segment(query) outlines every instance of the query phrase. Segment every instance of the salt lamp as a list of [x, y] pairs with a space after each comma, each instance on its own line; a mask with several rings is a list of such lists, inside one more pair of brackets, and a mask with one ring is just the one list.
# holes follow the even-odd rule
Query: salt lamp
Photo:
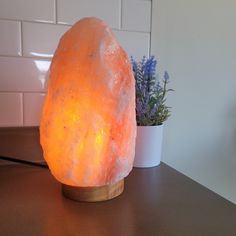
[[62, 191], [64, 195], [75, 200], [90, 201], [98, 201], [110, 199], [122, 193], [124, 186], [124, 179], [132, 169], [134, 157], [136, 131], [135, 108], [135, 88], [133, 75], [127, 54], [121, 47], [115, 38], [111, 29], [102, 21], [96, 18], [90, 17], [82, 19], [76, 23], [63, 35], [55, 52], [50, 68], [47, 94], [43, 108], [40, 126], [40, 141], [45, 159], [54, 177], [62, 183]]

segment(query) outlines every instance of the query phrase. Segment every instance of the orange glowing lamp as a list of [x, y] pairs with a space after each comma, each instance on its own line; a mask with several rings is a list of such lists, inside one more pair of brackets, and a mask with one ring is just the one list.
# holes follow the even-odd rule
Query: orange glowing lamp
[[71, 27], [62, 37], [55, 53], [51, 64], [47, 95], [43, 108], [40, 127], [40, 140], [43, 150], [44, 157], [54, 177], [62, 183], [62, 192], [68, 197], [76, 200], [89, 201], [98, 201], [110, 199], [120, 194], [123, 190], [124, 179], [132, 169], [134, 156], [136, 131], [135, 108], [135, 88], [133, 75], [127, 54], [120, 46], [116, 40], [110, 28], [102, 21], [96, 18], [84, 18]]

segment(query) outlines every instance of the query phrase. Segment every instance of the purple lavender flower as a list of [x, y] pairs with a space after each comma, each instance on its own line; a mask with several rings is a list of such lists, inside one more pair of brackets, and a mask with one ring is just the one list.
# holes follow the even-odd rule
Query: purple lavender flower
[[169, 74], [165, 71], [163, 79], [163, 86], [158, 80], [156, 76], [156, 71], [157, 61], [154, 56], [147, 58], [144, 56], [140, 62], [135, 61], [133, 57], [131, 57], [131, 62], [135, 79], [136, 85], [136, 117], [138, 125], [159, 125], [163, 123], [170, 115], [169, 108], [165, 104], [166, 99], [165, 97], [167, 92], [172, 90], [167, 88], [167, 84], [169, 81]]
[[158, 111], [158, 105], [156, 104], [155, 103], [151, 111], [152, 116], [153, 115]]
[[165, 71], [164, 74], [164, 80], [167, 84], [169, 81], [169, 75], [167, 71]]

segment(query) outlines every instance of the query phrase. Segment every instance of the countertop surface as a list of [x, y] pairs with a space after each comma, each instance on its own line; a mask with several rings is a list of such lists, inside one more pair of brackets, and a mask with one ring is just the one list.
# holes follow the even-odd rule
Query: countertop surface
[[[125, 191], [118, 197], [110, 201], [95, 203], [85, 203], [72, 201], [64, 197], [61, 193], [61, 184], [56, 181], [47, 169], [18, 164], [10, 164], [6, 162], [0, 166], [0, 235], [47, 235], [58, 236], [62, 235], [103, 236], [121, 235], [168, 236], [232, 236], [236, 236], [236, 206], [223, 198], [185, 176], [163, 163], [159, 167], [149, 168], [135, 168], [125, 180]], [[24, 159], [23, 149], [34, 148], [36, 150], [30, 150], [24, 155], [28, 159], [31, 154], [40, 159], [41, 155], [40, 147], [36, 148], [38, 139], [37, 129], [29, 129], [24, 132], [20, 130], [16, 131], [12, 129], [10, 133], [6, 129], [0, 130], [0, 155], [19, 156]], [[11, 153], [10, 148], [11, 144], [7, 144], [7, 136], [18, 147]], [[18, 137], [21, 141], [22, 149], [17, 143]], [[36, 138], [28, 138], [31, 134]], [[25, 140], [21, 135], [26, 136]], [[5, 143], [1, 145], [3, 139]], [[23, 150], [16, 150], [18, 148]]]

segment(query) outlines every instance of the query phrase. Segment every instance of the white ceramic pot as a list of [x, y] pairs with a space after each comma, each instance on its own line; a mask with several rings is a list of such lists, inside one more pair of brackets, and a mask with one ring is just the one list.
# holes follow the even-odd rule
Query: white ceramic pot
[[137, 132], [136, 145], [135, 152], [134, 167], [153, 167], [159, 165], [161, 160], [162, 143], [163, 131], [163, 125], [160, 125], [156, 126], [137, 126]]

